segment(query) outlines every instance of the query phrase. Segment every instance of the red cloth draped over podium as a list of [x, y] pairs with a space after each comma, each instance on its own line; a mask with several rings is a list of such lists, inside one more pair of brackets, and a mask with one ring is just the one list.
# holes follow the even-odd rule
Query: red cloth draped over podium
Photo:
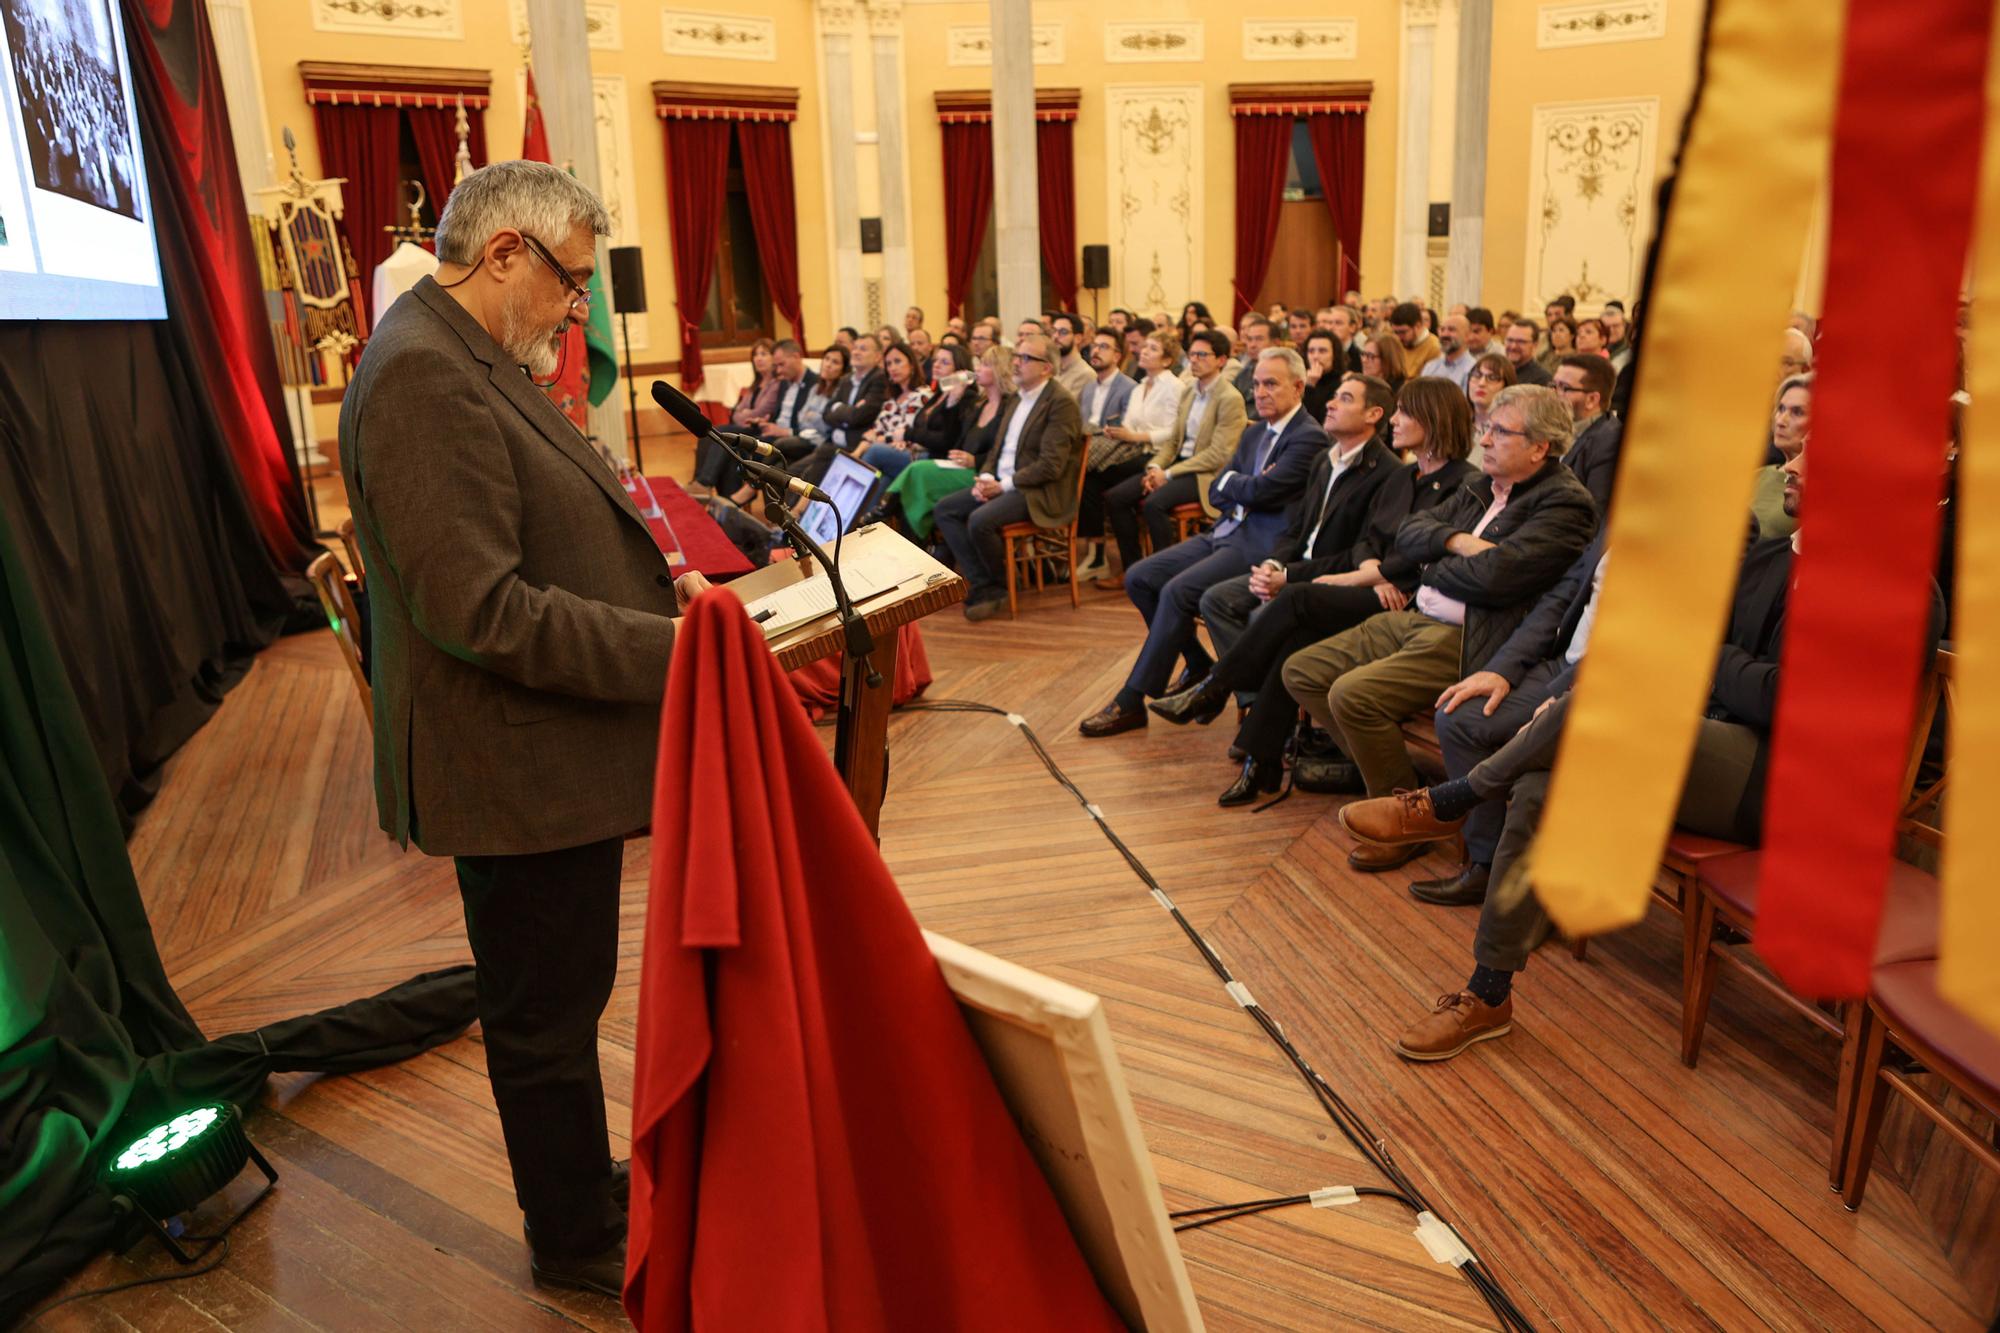
[[[792, 671], [790, 677], [795, 693], [812, 721], [816, 721], [837, 709], [840, 697], [843, 657], [835, 654]], [[893, 682], [892, 705], [899, 707], [920, 696], [933, 680], [924, 644], [916, 621], [899, 626], [896, 664]]]
[[637, 1036], [626, 1310], [639, 1330], [1119, 1329], [1013, 1122], [901, 896], [780, 669], [734, 596], [715, 590], [696, 600], [680, 628], [665, 699], [653, 826], [653, 864]]

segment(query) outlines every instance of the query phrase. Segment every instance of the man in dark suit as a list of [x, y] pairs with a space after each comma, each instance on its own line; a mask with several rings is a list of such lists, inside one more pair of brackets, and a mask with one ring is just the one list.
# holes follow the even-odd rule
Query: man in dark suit
[[1622, 437], [1622, 422], [1608, 411], [1617, 375], [1605, 358], [1594, 354], [1572, 354], [1561, 359], [1553, 375], [1553, 386], [1569, 405], [1575, 422], [1576, 436], [1565, 461], [1597, 502], [1601, 516], [1608, 518]]
[[769, 420], [758, 423], [758, 434], [772, 440], [798, 436], [803, 410], [819, 378], [817, 372], [807, 367], [803, 350], [797, 341], [789, 338], [777, 342], [773, 350], [773, 370], [781, 386], [778, 401]]
[[1078, 396], [1084, 431], [1091, 436], [1100, 435], [1105, 427], [1121, 423], [1137, 381], [1122, 372], [1122, 342], [1107, 328], [1094, 335], [1087, 350], [1088, 364], [1094, 375]]
[[[1397, 552], [1425, 567], [1418, 592], [1410, 607], [1381, 613], [1353, 628], [1291, 656], [1282, 670], [1286, 688], [1355, 763], [1372, 797], [1419, 785], [1400, 733], [1401, 718], [1431, 705], [1450, 686], [1487, 662], [1585, 548], [1597, 530], [1597, 511], [1589, 494], [1561, 463], [1571, 427], [1569, 412], [1550, 388], [1514, 385], [1495, 396], [1486, 425], [1482, 474], [1442, 505], [1410, 518], [1397, 532]], [[1349, 853], [1349, 864], [1360, 870], [1387, 870], [1423, 853], [1422, 845], [1364, 846]]]
[[1033, 333], [1022, 338], [1014, 354], [1017, 394], [995, 425], [994, 443], [979, 463], [980, 472], [972, 487], [943, 498], [934, 511], [936, 525], [970, 586], [964, 612], [970, 620], [984, 620], [999, 614], [1005, 604], [1003, 527], [1026, 520], [1047, 528], [1067, 525], [1078, 506], [1084, 452], [1080, 413], [1076, 400], [1054, 378], [1054, 361], [1049, 338]]
[[1545, 386], [1552, 384], [1552, 375], [1535, 358], [1541, 330], [1532, 320], [1520, 319], [1513, 322], [1503, 333], [1503, 351], [1515, 370], [1516, 382]]
[[[772, 350], [773, 372], [782, 387], [770, 418], [753, 418], [751, 424], [756, 435], [781, 445], [787, 459], [803, 459], [812, 452], [812, 445], [798, 438], [803, 410], [819, 378], [816, 372], [806, 367], [803, 350], [794, 339], [780, 340]], [[697, 442], [694, 478], [720, 496], [736, 496], [748, 486], [743, 471], [728, 451], [706, 437]], [[746, 520], [733, 506], [717, 509], [717, 518], [727, 530], [732, 518], [742, 520], [760, 544], [768, 547], [768, 535], [762, 527]]]
[[1322, 573], [1336, 572], [1362, 534], [1375, 492], [1396, 468], [1400, 460], [1378, 438], [1380, 427], [1394, 407], [1394, 391], [1381, 379], [1346, 373], [1328, 404], [1323, 424], [1331, 443], [1314, 461], [1287, 528], [1271, 552], [1247, 574], [1219, 581], [1201, 596], [1200, 613], [1219, 656], [1230, 651], [1250, 619], [1287, 583], [1308, 581]]
[[1080, 723], [1081, 733], [1098, 738], [1146, 726], [1145, 699], [1166, 694], [1175, 660], [1188, 663], [1180, 689], [1205, 676], [1213, 663], [1195, 636], [1194, 620], [1202, 595], [1218, 581], [1244, 575], [1269, 555], [1285, 532], [1288, 509], [1299, 499], [1315, 459], [1328, 448], [1327, 435], [1302, 410], [1305, 368], [1300, 355], [1288, 348], [1269, 348], [1254, 363], [1253, 394], [1261, 421], [1245, 429], [1229, 467], [1211, 482], [1210, 495], [1222, 516], [1213, 529], [1149, 556], [1126, 573], [1125, 590], [1146, 621], [1148, 635], [1126, 683], [1110, 703]]
[[1240, 326], [1241, 343], [1240, 348], [1241, 366], [1233, 382], [1245, 403], [1251, 402], [1258, 358], [1264, 350], [1273, 345], [1274, 329], [1271, 320], [1253, 313], [1245, 318]]
[[[340, 463], [370, 577], [376, 792], [381, 825], [399, 840], [455, 859], [477, 977], [486, 1059], [538, 1278], [617, 1294], [623, 1273], [623, 1192], [610, 1156], [595, 1026], [615, 980], [623, 838], [648, 824], [663, 686], [680, 606], [707, 585], [695, 574], [677, 582], [611, 466], [529, 379], [553, 373], [566, 326], [586, 322], [596, 237], [610, 232], [600, 200], [558, 167], [513, 160], [482, 168], [456, 186], [437, 227], [438, 268], [382, 315], [341, 405]], [[538, 235], [525, 219], [563, 217], [561, 230]]]

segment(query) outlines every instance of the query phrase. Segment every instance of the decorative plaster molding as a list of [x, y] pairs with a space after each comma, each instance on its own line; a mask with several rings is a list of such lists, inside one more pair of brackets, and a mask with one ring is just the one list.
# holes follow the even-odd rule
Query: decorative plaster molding
[[458, 39], [464, 37], [460, 0], [311, 0], [311, 20], [315, 30], [401, 37]]
[[1538, 11], [1537, 46], [1547, 48], [1642, 40], [1663, 37], [1666, 30], [1666, 0], [1594, 0], [1590, 3], [1543, 4]]
[[1534, 224], [1526, 246], [1524, 309], [1536, 309], [1558, 294], [1575, 296], [1580, 312], [1594, 310], [1613, 297], [1630, 301], [1637, 293], [1652, 225], [1659, 110], [1658, 98], [1607, 102], [1545, 104], [1534, 108], [1528, 216]]
[[1357, 58], [1358, 22], [1351, 18], [1321, 20], [1244, 20], [1242, 27], [1242, 56], [1251, 61], [1348, 60]]
[[903, 17], [903, 0], [865, 0], [867, 24], [872, 35], [880, 36], [900, 35]]
[[860, 19], [854, 0], [818, 0], [816, 7], [821, 35], [852, 35]]
[[1439, 21], [1441, 5], [1441, 0], [1403, 0], [1403, 15], [1406, 26], [1435, 26]]
[[[615, 0], [585, 0], [585, 20], [588, 46], [592, 49], [619, 51], [623, 49], [621, 10]], [[509, 6], [511, 26], [515, 44], [525, 49], [531, 44], [531, 32], [525, 0], [510, 0]]]
[[770, 62], [778, 59], [776, 22], [770, 19], [750, 16], [662, 9], [662, 49], [669, 54]]
[[1205, 91], [1201, 85], [1150, 86], [1107, 84], [1106, 89], [1108, 216], [1113, 220], [1111, 301], [1139, 308], [1162, 308], [1203, 290], [1203, 169], [1202, 136]]
[[[949, 25], [946, 30], [946, 64], [952, 67], [991, 67], [993, 48], [991, 28], [987, 25]], [[1063, 24], [1034, 24], [1031, 31], [1032, 59], [1035, 66], [1062, 65], [1065, 59], [1065, 40]]]
[[1103, 28], [1105, 61], [1111, 63], [1200, 62], [1204, 57], [1204, 25], [1198, 21], [1142, 21], [1138, 22], [1106, 22]]

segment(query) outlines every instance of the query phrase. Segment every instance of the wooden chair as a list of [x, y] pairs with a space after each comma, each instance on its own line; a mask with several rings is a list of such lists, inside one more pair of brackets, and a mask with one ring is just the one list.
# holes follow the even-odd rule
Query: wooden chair
[[1169, 514], [1174, 523], [1177, 541], [1185, 541], [1191, 536], [1206, 530], [1212, 525], [1202, 505], [1196, 501], [1176, 506]]
[[1009, 618], [1017, 617], [1017, 589], [1022, 582], [1030, 582], [1037, 593], [1044, 588], [1043, 565], [1046, 560], [1059, 559], [1065, 561], [1072, 609], [1080, 607], [1080, 591], [1077, 576], [1077, 523], [1087, 469], [1081, 450], [1078, 454], [1077, 507], [1067, 524], [1059, 528], [1045, 528], [1030, 522], [1007, 524], [1001, 531], [1005, 552]]
[[372, 691], [363, 667], [359, 617], [348, 576], [339, 556], [329, 550], [316, 558], [307, 566], [306, 575], [316, 592], [353, 679], [364, 713], [373, 727]]
[[[1761, 853], [1748, 849], [1690, 860], [1695, 872], [1685, 884], [1683, 955], [1682, 1060], [1691, 1067], [1696, 1063], [1719, 964], [1731, 965], [1769, 995], [1836, 1038], [1844, 1038], [1854, 1005], [1838, 1020], [1813, 1003], [1794, 994], [1739, 947], [1717, 939], [1721, 926], [1746, 940], [1754, 933]], [[1876, 966], [1934, 956], [1937, 930], [1937, 884], [1932, 875], [1898, 860], [1892, 863], [1876, 953]], [[1927, 740], [1941, 703], [1949, 709], [1953, 655], [1941, 649], [1926, 680], [1916, 722], [1905, 784], [1905, 803], [1898, 825], [1899, 834], [1922, 837], [1921, 813], [1944, 788], [1942, 776], [1924, 792], [1912, 795]], [[1836, 1117], [1836, 1139], [1845, 1136]]]
[[341, 520], [337, 528], [337, 533], [345, 552], [354, 590], [359, 594], [366, 594], [366, 577], [364, 563], [356, 536], [355, 524], [351, 516]]

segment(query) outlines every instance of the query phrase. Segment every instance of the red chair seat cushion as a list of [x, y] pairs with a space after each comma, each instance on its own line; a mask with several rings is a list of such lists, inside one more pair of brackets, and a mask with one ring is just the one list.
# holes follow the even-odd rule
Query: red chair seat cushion
[[1870, 985], [1876, 1004], [1896, 1028], [1905, 1030], [1939, 1057], [1963, 1081], [1982, 1092], [1989, 1105], [2000, 1098], [2000, 1039], [1979, 1025], [1938, 992], [1936, 959], [1922, 959], [1877, 966]]
[[[1875, 960], [1877, 966], [1936, 957], [1939, 929], [1939, 884], [1933, 875], [1900, 861], [1893, 861], [1878, 933]], [[1698, 883], [1730, 908], [1734, 917], [1753, 924], [1757, 913], [1760, 855], [1753, 850], [1704, 861], [1697, 872]]]
[[1671, 831], [1666, 846], [1664, 859], [1671, 863], [1699, 868], [1704, 862], [1753, 850], [1743, 844], [1704, 836], [1676, 828]]

